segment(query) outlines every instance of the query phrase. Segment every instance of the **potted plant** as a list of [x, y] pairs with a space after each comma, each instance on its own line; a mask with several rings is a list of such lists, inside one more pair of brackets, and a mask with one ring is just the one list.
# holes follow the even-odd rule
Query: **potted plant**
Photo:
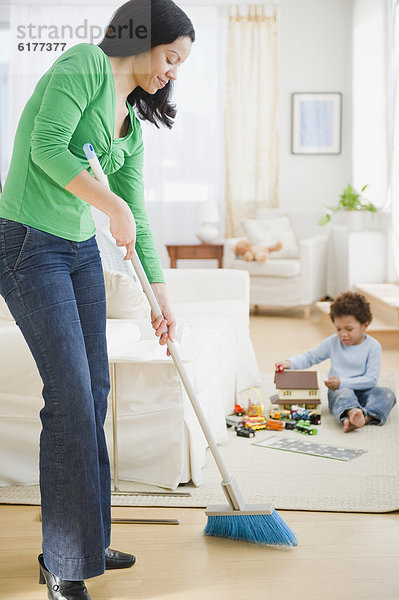
[[318, 225], [323, 226], [330, 222], [332, 215], [339, 211], [344, 211], [349, 214], [348, 224], [350, 229], [362, 229], [359, 225], [355, 223], [357, 217], [365, 213], [363, 212], [376, 213], [378, 208], [371, 202], [361, 197], [361, 192], [362, 194], [369, 184], [366, 184], [361, 190], [359, 194], [349, 183], [341, 195], [338, 203], [334, 207], [326, 206], [328, 212], [318, 220]]

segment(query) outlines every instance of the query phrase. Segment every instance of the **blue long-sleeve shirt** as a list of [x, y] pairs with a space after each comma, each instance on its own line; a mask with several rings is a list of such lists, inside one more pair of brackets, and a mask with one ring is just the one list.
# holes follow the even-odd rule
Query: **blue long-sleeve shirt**
[[337, 334], [334, 334], [324, 340], [315, 348], [304, 353], [289, 358], [292, 369], [306, 369], [327, 359], [330, 358], [331, 362], [331, 367], [328, 375], [331, 377], [335, 376], [339, 378], [340, 382], [340, 388], [347, 388], [361, 390], [368, 389], [376, 386], [378, 381], [381, 365], [381, 346], [377, 340], [367, 335], [365, 340], [361, 343], [357, 345], [346, 346], [341, 343]]

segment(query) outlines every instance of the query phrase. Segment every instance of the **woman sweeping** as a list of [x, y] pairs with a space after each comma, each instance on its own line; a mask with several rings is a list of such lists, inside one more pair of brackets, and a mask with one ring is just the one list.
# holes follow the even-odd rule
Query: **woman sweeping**
[[[134, 564], [135, 556], [109, 549], [111, 524], [110, 503], [110, 469], [103, 426], [106, 414], [109, 380], [105, 330], [106, 316], [103, 274], [91, 212], [91, 204], [110, 217], [110, 230], [118, 246], [126, 247], [126, 259], [130, 259], [135, 246], [162, 311], [162, 316], [152, 322], [162, 345], [174, 336], [175, 320], [167, 297], [162, 270], [144, 206], [142, 173], [143, 149], [139, 117], [156, 125], [172, 126], [176, 110], [170, 103], [171, 85], [179, 67], [188, 57], [195, 34], [190, 19], [170, 0], [130, 0], [116, 11], [100, 45], [79, 44], [63, 53], [38, 83], [22, 114], [16, 134], [11, 165], [0, 202], [0, 291], [29, 346], [43, 381], [44, 406], [40, 414], [42, 429], [40, 440], [40, 484], [42, 509], [43, 553], [39, 555], [40, 583], [47, 583], [49, 600], [91, 600], [83, 580], [103, 574], [105, 569], [124, 568]], [[91, 176], [83, 150], [86, 141], [93, 144], [110, 184], [109, 190]]]

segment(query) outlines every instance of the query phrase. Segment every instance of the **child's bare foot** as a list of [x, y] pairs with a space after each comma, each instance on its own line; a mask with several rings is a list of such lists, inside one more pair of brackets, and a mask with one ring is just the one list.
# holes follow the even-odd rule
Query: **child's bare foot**
[[366, 417], [366, 420], [361, 409], [357, 408], [347, 410], [347, 415], [344, 419], [343, 424], [343, 432], [346, 433], [355, 429], [362, 427], [371, 419]]
[[354, 408], [349, 410], [348, 409], [347, 415], [351, 424], [352, 425], [357, 428], [362, 427], [365, 425], [365, 418], [362, 410], [358, 408]]
[[352, 425], [351, 424], [348, 417], [345, 417], [343, 423], [343, 432], [346, 433], [355, 429], [356, 427]]

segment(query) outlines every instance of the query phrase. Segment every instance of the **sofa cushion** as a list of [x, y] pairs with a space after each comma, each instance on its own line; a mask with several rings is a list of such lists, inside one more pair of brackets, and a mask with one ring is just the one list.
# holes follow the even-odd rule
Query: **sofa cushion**
[[301, 273], [301, 265], [299, 259], [281, 259], [273, 261], [268, 259], [265, 263], [258, 263], [254, 261], [244, 261], [240, 259], [234, 259], [229, 263], [229, 268], [240, 269], [248, 271], [251, 276], [267, 276], [272, 277], [287, 278], [299, 276]]
[[149, 318], [150, 308], [139, 282], [128, 275], [124, 273], [105, 269], [104, 274], [107, 308], [107, 318], [118, 319], [122, 319]]
[[141, 339], [141, 333], [139, 328], [133, 320], [123, 319], [107, 319], [106, 327], [107, 347], [110, 355], [120, 350], [137, 342]]
[[245, 219], [242, 223], [243, 228], [247, 237], [252, 244], [263, 246], [269, 246], [274, 244], [280, 240], [282, 243], [282, 249], [276, 252], [272, 252], [269, 258], [273, 259], [286, 258], [299, 258], [299, 246], [288, 215], [283, 215], [270, 218], [254, 219]]

